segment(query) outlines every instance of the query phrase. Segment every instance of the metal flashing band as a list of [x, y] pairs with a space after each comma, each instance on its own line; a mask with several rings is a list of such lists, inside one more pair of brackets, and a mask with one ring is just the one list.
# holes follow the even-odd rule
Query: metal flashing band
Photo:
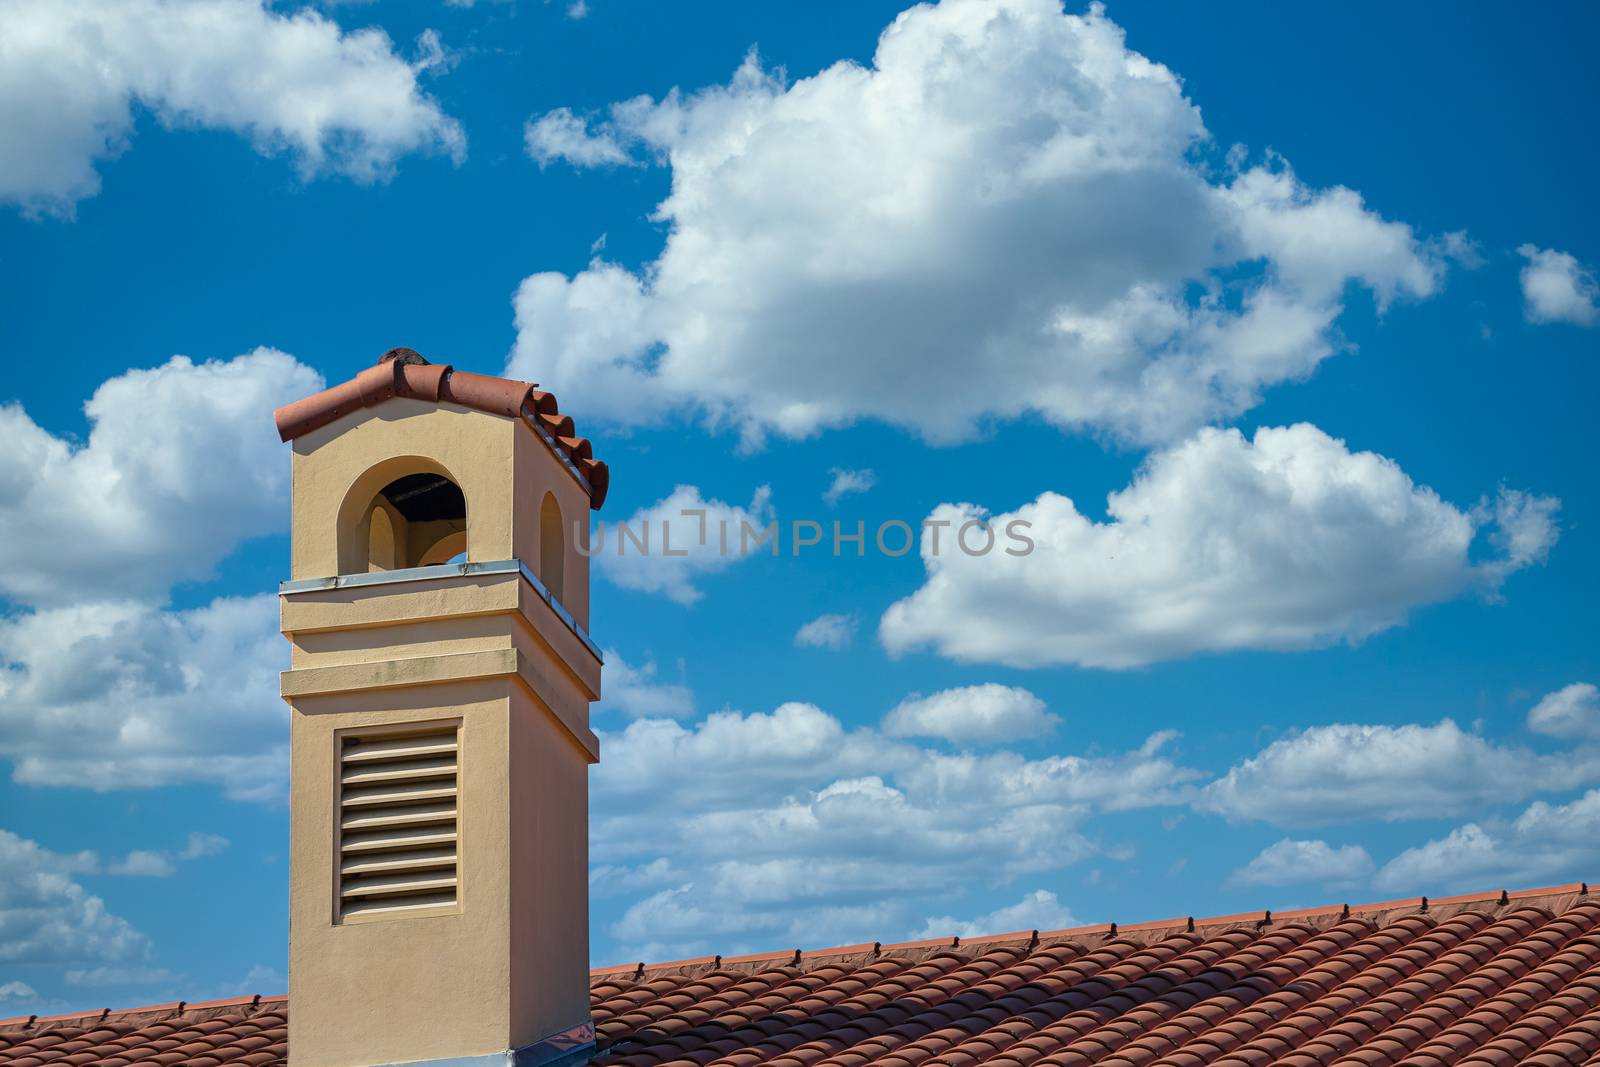
[[376, 572], [341, 575], [324, 578], [292, 580], [280, 583], [279, 596], [310, 592], [371, 587], [457, 577], [501, 575], [519, 573], [562, 622], [585, 646], [598, 661], [604, 662], [602, 652], [576, 620], [537, 576], [519, 559], [501, 561], [453, 563]]

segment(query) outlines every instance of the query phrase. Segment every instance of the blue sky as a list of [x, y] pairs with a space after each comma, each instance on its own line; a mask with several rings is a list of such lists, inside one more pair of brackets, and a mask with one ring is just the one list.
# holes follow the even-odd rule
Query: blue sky
[[492, 2], [259, 6], [254, 0], [144, 0], [134, 5], [0, 3], [0, 138], [0, 340], [9, 357], [0, 525], [12, 547], [0, 569], [0, 1015], [284, 989], [287, 719], [275, 686], [286, 657], [271, 593], [287, 572], [287, 453], [271, 432], [271, 407], [354, 373], [399, 343], [462, 368], [535, 378], [557, 394], [613, 470], [607, 521], [674, 514], [686, 501], [725, 515], [865, 525], [974, 514], [1031, 520], [1041, 551], [1011, 563], [990, 555], [601, 559], [590, 630], [610, 653], [594, 792], [592, 939], [595, 963], [1525, 886], [1591, 878], [1600, 870], [1600, 676], [1592, 617], [1600, 582], [1596, 480], [1596, 144], [1580, 106], [1595, 97], [1591, 8], [1461, 6], [1444, 22], [1420, 7], [1114, 4], [1099, 13], [1032, 0], [934, 7]]

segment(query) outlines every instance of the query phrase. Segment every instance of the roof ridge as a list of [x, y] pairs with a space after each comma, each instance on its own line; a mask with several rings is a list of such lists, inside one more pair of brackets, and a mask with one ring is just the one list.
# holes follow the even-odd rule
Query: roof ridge
[[270, 995], [254, 994], [250, 995], [193, 1002], [177, 1001], [119, 1009], [106, 1008], [71, 1012], [47, 1016], [29, 1015], [0, 1019], [0, 1029], [18, 1028], [22, 1029], [48, 1025], [57, 1025], [80, 1021], [97, 1024], [125, 1020], [136, 1016], [165, 1014], [178, 1019], [200, 1021], [209, 1016], [226, 1012], [229, 1008], [243, 1008], [247, 1016], [288, 1002], [287, 994]]
[[[1268, 910], [1204, 917], [1185, 916], [1120, 925], [1111, 921], [1054, 930], [1022, 930], [964, 938], [955, 936], [887, 943], [867, 942], [811, 950], [793, 949], [737, 956], [714, 955], [648, 964], [642, 962], [590, 969], [590, 980], [618, 977], [638, 978], [699, 968], [779, 966], [812, 967], [848, 958], [968, 950], [1025, 941], [1031, 946], [1091, 937], [1117, 937], [1238, 928], [1253, 925], [1259, 928], [1297, 920], [1358, 917], [1413, 912], [1445, 917], [1486, 903], [1505, 908], [1514, 903], [1572, 898], [1559, 910], [1564, 911], [1582, 901], [1600, 899], [1590, 893], [1590, 882], [1577, 882], [1520, 890], [1498, 890], [1435, 898], [1421, 896], [1354, 905], [1342, 904], [1275, 912]], [[239, 1008], [247, 1017], [287, 1003], [287, 995], [254, 995], [197, 1002], [178, 1001], [123, 1009], [104, 1008], [47, 1016], [18, 1016], [0, 1020], [0, 1030], [47, 1028], [73, 1023], [99, 1024], [157, 1015], [195, 1023]]]
[[1338, 904], [1275, 912], [1270, 909], [1205, 917], [1183, 916], [1121, 925], [1113, 921], [1052, 930], [1026, 930], [988, 934], [965, 938], [955, 935], [890, 943], [872, 942], [805, 950], [799, 948], [737, 956], [712, 955], [653, 963], [639, 962], [590, 969], [591, 983], [598, 978], [631, 976], [637, 978], [700, 967], [715, 969], [730, 965], [783, 964], [804, 966], [853, 957], [964, 949], [1022, 941], [1034, 944], [1101, 936], [1116, 937], [1131, 933], [1146, 934], [1181, 930], [1185, 932], [1255, 925], [1259, 927], [1296, 920], [1379, 915], [1414, 910], [1426, 913], [1454, 912], [1491, 901], [1502, 907], [1513, 902], [1570, 895], [1588, 897], [1591, 883], [1578, 882], [1521, 890], [1497, 890], [1433, 898], [1422, 896], [1361, 904]]

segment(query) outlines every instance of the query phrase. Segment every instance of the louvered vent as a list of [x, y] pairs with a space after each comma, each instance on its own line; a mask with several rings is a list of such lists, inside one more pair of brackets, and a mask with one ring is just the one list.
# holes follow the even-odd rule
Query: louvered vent
[[405, 731], [342, 735], [340, 759], [338, 911], [340, 919], [399, 915], [454, 907], [458, 899], [457, 810], [458, 758], [458, 723]]

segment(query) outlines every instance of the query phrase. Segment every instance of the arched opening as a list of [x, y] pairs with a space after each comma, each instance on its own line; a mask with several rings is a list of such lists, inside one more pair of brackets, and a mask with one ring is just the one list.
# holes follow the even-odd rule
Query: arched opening
[[566, 559], [562, 518], [560, 508], [553, 493], [546, 492], [542, 502], [540, 512], [539, 563], [539, 578], [557, 601], [562, 600], [564, 593], [564, 572]]
[[465, 497], [458, 485], [447, 476], [432, 472], [418, 472], [393, 479], [373, 496], [361, 520], [366, 535], [357, 537], [355, 543], [366, 547], [365, 566], [355, 566], [352, 571], [383, 571], [444, 563], [467, 550]]

